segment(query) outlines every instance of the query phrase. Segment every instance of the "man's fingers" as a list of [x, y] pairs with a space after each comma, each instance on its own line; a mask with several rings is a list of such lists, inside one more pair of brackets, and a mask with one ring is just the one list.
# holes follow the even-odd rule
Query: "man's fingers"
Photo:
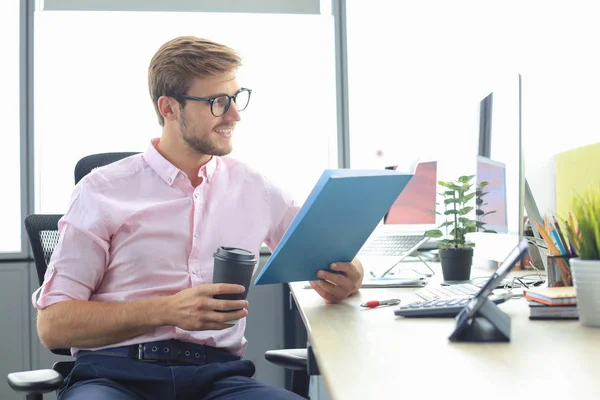
[[352, 279], [348, 276], [340, 274], [333, 273], [326, 271], [322, 271], [317, 272], [317, 277], [324, 279], [338, 286], [343, 288], [347, 293], [353, 293], [358, 289], [356, 281], [359, 279]]
[[213, 299], [210, 303], [207, 308], [214, 310], [224, 311], [231, 310], [236, 310], [243, 309], [248, 307], [248, 301], [244, 300], [227, 300]]
[[347, 297], [344, 289], [334, 284], [324, 281], [310, 281], [313, 288], [325, 299], [330, 302], [337, 302]]
[[224, 283], [216, 283], [218, 284], [204, 285], [197, 286], [203, 291], [206, 286], [210, 290], [212, 295], [227, 294], [233, 294], [242, 293], [245, 291], [245, 287], [241, 285]]
[[324, 290], [319, 285], [320, 281], [309, 281], [310, 284], [317, 293], [328, 303], [335, 303], [336, 301], [335, 297], [330, 294]]
[[248, 315], [248, 311], [245, 309], [241, 310], [228, 312], [218, 312], [214, 311], [207, 315], [208, 322], [223, 323], [227, 322], [227, 321], [240, 319], [245, 317]]
[[331, 270], [343, 272], [352, 282], [357, 282], [360, 278], [361, 274], [357, 267], [352, 263], [334, 263], [330, 265]]

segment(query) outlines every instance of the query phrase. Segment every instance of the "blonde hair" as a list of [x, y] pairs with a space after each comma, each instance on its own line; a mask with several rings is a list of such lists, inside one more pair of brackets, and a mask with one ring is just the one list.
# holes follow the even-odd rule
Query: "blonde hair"
[[241, 58], [233, 49], [221, 44], [191, 36], [184, 36], [170, 40], [160, 47], [151, 60], [148, 71], [148, 81], [150, 95], [157, 114], [160, 126], [164, 126], [164, 119], [158, 108], [158, 99], [162, 96], [174, 97], [183, 107], [185, 102], [180, 98], [187, 92], [194, 78], [207, 78], [222, 74], [236, 71], [241, 65]]

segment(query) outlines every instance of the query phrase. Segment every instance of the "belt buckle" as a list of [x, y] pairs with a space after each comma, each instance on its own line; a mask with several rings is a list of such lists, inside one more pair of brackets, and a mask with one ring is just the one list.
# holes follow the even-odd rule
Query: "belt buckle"
[[137, 355], [137, 359], [144, 362], [148, 362], [152, 363], [153, 362], [157, 362], [159, 359], [159, 354], [155, 355], [156, 358], [154, 359], [147, 357], [144, 356], [144, 346], [148, 344], [141, 343], [139, 345], [138, 343]]

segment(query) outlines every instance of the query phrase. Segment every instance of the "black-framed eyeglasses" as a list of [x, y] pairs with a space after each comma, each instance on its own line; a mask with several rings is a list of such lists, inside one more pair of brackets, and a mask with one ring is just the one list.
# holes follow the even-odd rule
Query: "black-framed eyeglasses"
[[227, 113], [231, 105], [232, 99], [235, 103], [238, 111], [243, 111], [248, 106], [252, 90], [246, 88], [242, 88], [232, 96], [225, 94], [220, 95], [209, 98], [205, 98], [186, 95], [181, 95], [180, 98], [182, 99], [196, 101], [201, 101], [210, 103], [212, 116], [221, 117]]

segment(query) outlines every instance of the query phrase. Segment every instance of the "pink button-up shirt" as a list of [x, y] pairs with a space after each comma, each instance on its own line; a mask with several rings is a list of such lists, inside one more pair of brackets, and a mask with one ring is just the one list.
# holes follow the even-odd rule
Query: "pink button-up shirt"
[[[49, 264], [43, 285], [32, 295], [32, 302], [38, 310], [65, 300], [87, 300], [113, 302], [138, 300], [174, 294], [184, 289], [212, 282], [213, 253], [220, 246], [238, 247], [253, 251], [258, 256], [262, 242], [274, 250], [299, 209], [290, 196], [271, 184], [264, 176], [230, 157], [214, 157], [199, 170], [204, 180], [195, 189], [185, 174], [160, 155], [155, 147], [159, 141], [155, 139], [145, 152], [93, 171], [76, 186], [67, 212], [59, 223], [60, 239]], [[152, 332], [104, 347], [120, 346], [167, 339], [175, 339], [223, 348], [243, 357], [247, 343], [244, 334], [246, 323], [245, 318], [230, 328], [219, 331], [188, 331], [172, 326], [161, 327]], [[79, 349], [73, 348], [71, 353], [75, 354]]]

